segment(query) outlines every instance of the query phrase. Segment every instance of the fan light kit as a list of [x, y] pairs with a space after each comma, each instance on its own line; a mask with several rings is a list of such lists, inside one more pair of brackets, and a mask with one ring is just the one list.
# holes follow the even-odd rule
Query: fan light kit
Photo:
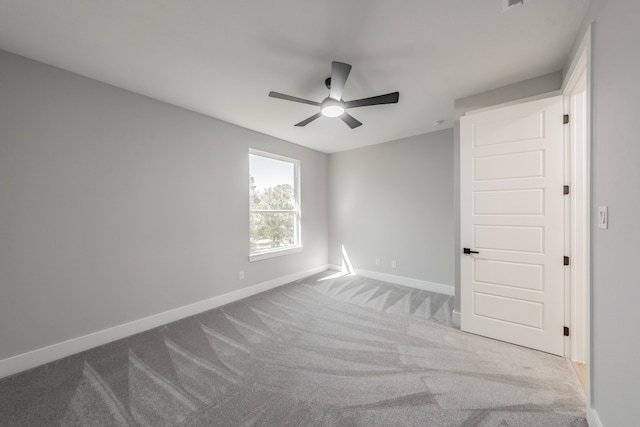
[[324, 116], [329, 117], [337, 117], [343, 114], [345, 110], [344, 107], [340, 101], [337, 101], [332, 98], [327, 98], [322, 104], [321, 111]]
[[331, 77], [325, 80], [325, 84], [330, 91], [330, 95], [321, 102], [312, 101], [271, 91], [269, 94], [270, 97], [307, 104], [320, 107], [320, 112], [294, 125], [300, 127], [305, 126], [323, 115], [326, 117], [339, 117], [352, 129], [362, 125], [363, 124], [345, 111], [346, 109], [366, 106], [397, 103], [399, 98], [399, 92], [395, 92], [377, 96], [350, 101], [346, 101], [342, 100], [342, 94], [349, 74], [352, 67], [348, 64], [334, 61], [332, 65]]

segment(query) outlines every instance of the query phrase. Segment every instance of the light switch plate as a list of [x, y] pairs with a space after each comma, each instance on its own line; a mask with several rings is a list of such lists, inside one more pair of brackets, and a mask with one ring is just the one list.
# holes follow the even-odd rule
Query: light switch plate
[[599, 207], [598, 208], [598, 227], [604, 229], [608, 229], [608, 207], [606, 206], [601, 206]]

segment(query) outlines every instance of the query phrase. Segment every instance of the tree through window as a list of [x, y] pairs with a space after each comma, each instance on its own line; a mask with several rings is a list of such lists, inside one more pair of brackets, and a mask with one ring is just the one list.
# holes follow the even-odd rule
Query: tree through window
[[299, 161], [250, 149], [249, 162], [250, 227], [250, 256], [279, 253], [284, 250], [300, 247], [299, 216]]

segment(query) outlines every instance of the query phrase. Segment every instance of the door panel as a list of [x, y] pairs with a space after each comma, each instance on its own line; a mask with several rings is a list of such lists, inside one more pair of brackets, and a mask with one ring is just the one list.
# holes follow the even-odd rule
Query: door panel
[[473, 143], [475, 147], [505, 143], [509, 143], [520, 140], [527, 140], [544, 138], [544, 112], [537, 112], [521, 117], [515, 117], [511, 115], [505, 119], [475, 124], [472, 129], [474, 139]]
[[490, 260], [476, 259], [473, 264], [474, 268], [473, 276], [477, 282], [532, 290], [537, 291], [543, 291], [544, 285], [544, 268], [540, 265], [534, 265], [522, 263], [509, 262]]
[[508, 190], [478, 191], [474, 193], [474, 215], [544, 215], [544, 190], [540, 189], [527, 189], [525, 190]]
[[562, 121], [562, 97], [553, 97], [468, 115], [461, 118], [461, 243], [479, 254], [461, 255], [461, 328], [466, 331], [560, 355], [564, 353], [563, 321], [564, 317], [564, 212], [563, 187], [564, 147]]
[[483, 316], [487, 318], [514, 324], [516, 326], [526, 326], [538, 329], [542, 328], [543, 308], [541, 303], [500, 296], [486, 294], [478, 292], [474, 294], [474, 307], [476, 316]]
[[544, 229], [540, 227], [504, 226], [478, 225], [474, 225], [473, 241], [475, 249], [490, 249], [515, 252], [542, 253], [544, 250]]
[[499, 180], [540, 177], [544, 176], [544, 151], [533, 151], [531, 152], [523, 152], [508, 154], [479, 157], [473, 158], [474, 181], [492, 180]]

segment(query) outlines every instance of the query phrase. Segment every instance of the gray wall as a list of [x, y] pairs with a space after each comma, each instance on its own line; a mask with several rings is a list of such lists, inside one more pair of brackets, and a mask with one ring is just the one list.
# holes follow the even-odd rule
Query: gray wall
[[466, 112], [519, 100], [559, 90], [562, 85], [562, 70], [549, 74], [459, 99], [454, 101], [454, 137], [453, 142], [454, 152], [453, 156], [454, 192], [454, 208], [455, 218], [454, 222], [455, 238], [453, 253], [455, 277], [455, 311], [460, 312], [461, 297], [460, 290], [460, 259], [462, 245], [460, 241], [460, 135], [460, 118]]
[[[247, 130], [8, 53], [0, 51], [0, 360], [5, 358], [229, 292], [244, 287], [327, 264], [327, 155]], [[248, 147], [269, 151], [301, 160], [304, 252], [248, 264]], [[247, 273], [244, 281], [237, 280], [240, 269]]]
[[[338, 265], [342, 263], [341, 246], [345, 247], [354, 268], [453, 286], [453, 252], [453, 184], [451, 170], [453, 151], [452, 143], [453, 135], [451, 128], [378, 145], [332, 154], [329, 161], [330, 180], [329, 263]], [[397, 268], [392, 270], [390, 263], [392, 259], [397, 260]], [[376, 258], [382, 259], [379, 266], [374, 263]]]
[[640, 311], [637, 306], [640, 299], [640, 281], [638, 273], [638, 245], [640, 241], [640, 226], [638, 220], [640, 209], [640, 139], [637, 125], [640, 114], [640, 51], [639, 2], [628, 0], [593, 0], [585, 25], [594, 20], [593, 32], [592, 153], [592, 197], [591, 216], [595, 221], [598, 206], [609, 206], [609, 229], [599, 229], [592, 220], [591, 321], [591, 357], [592, 405], [604, 426], [624, 426], [637, 425], [640, 381]]

